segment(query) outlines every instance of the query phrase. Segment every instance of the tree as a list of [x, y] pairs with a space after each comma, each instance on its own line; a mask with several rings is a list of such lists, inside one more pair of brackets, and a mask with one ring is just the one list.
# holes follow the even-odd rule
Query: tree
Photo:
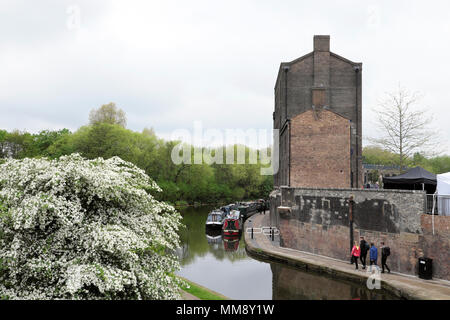
[[382, 148], [394, 153], [398, 156], [398, 163], [401, 171], [406, 164], [408, 158], [412, 156], [415, 152], [430, 152], [436, 148], [437, 131], [430, 128], [433, 118], [432, 116], [428, 116], [426, 110], [415, 108], [420, 100], [420, 96], [417, 92], [411, 93], [399, 86], [398, 91], [391, 93], [387, 93], [385, 98], [379, 104], [375, 111], [377, 115], [377, 124], [382, 133], [379, 138], [371, 138], [369, 140]]
[[31, 157], [36, 156], [37, 152], [33, 139], [33, 135], [29, 133], [25, 132], [21, 132], [17, 130], [13, 130], [15, 131], [6, 134], [5, 140], [2, 144], [3, 152], [2, 152], [5, 157], [18, 158], [23, 158], [28, 156]]
[[67, 129], [64, 129], [56, 131], [45, 130], [41, 131], [33, 136], [34, 144], [37, 154], [43, 156], [49, 156], [49, 148], [53, 145], [59, 140], [64, 138], [72, 133]]
[[6, 139], [8, 135], [8, 132], [5, 130], [1, 130], [0, 128], [0, 158], [2, 158], [6, 157], [6, 146], [7, 144]]
[[98, 109], [92, 109], [90, 113], [89, 118], [90, 124], [104, 123], [113, 124], [117, 124], [125, 128], [127, 123], [127, 121], [125, 113], [122, 109], [118, 109], [115, 104], [116, 103], [111, 102], [111, 103], [103, 105]]
[[56, 160], [39, 159], [9, 160], [0, 165], [0, 299], [179, 299], [179, 281], [173, 274], [180, 267], [175, 251], [179, 246], [179, 230], [181, 217], [172, 206], [157, 201], [152, 194], [161, 190], [155, 182], [136, 166], [119, 158], [86, 160], [76, 153]]

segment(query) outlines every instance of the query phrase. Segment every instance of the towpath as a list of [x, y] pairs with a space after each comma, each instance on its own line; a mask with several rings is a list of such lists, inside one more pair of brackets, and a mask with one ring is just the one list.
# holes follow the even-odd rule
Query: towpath
[[[254, 232], [252, 240], [250, 231], [252, 227], [257, 231], [264, 226], [270, 226], [269, 212], [265, 214], [258, 214], [254, 215], [245, 222], [245, 227], [244, 237], [246, 245], [246, 249], [251, 256], [265, 260], [270, 260], [279, 262], [303, 269], [315, 272], [326, 273], [330, 276], [337, 279], [354, 281], [366, 285], [371, 274], [366, 270], [361, 269], [357, 270], [349, 262], [287, 248], [280, 247], [279, 242], [279, 236], [276, 236], [273, 242], [269, 235], [265, 235], [261, 233]], [[376, 284], [377, 278], [380, 279], [381, 287], [399, 297], [408, 299], [439, 300], [450, 300], [450, 282], [448, 281], [435, 279], [431, 280], [424, 280], [414, 276], [406, 275], [392, 272], [388, 273], [379, 274], [379, 276], [373, 275], [369, 281], [372, 285]]]

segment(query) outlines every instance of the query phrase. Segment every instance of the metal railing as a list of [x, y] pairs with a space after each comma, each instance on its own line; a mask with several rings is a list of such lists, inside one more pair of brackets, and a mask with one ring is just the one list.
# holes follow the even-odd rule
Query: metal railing
[[435, 207], [435, 213], [437, 213], [436, 208], [437, 210], [436, 203], [436, 202], [433, 194], [427, 194], [426, 197], [426, 213], [428, 214], [432, 214], [433, 208], [434, 205]]
[[428, 214], [432, 214], [434, 208], [434, 214], [437, 215], [450, 215], [450, 195], [427, 194], [426, 197], [426, 213]]

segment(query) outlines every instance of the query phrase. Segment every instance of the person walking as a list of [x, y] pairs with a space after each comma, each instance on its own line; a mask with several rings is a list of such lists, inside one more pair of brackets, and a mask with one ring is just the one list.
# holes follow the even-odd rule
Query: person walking
[[381, 256], [382, 262], [382, 273], [384, 273], [385, 268], [387, 269], [388, 273], [390, 273], [390, 269], [387, 264], [387, 259], [390, 254], [390, 249], [387, 245], [386, 247], [384, 242], [381, 242], [381, 250], [382, 258]]
[[352, 260], [355, 264], [356, 266], [355, 270], [358, 270], [358, 258], [359, 258], [361, 253], [361, 249], [358, 244], [356, 240], [355, 242], [351, 252], [352, 256]]
[[375, 243], [371, 243], [369, 252], [370, 264], [370, 273], [372, 270], [372, 265], [375, 265], [378, 269], [377, 264], [378, 250], [374, 244]]
[[370, 247], [368, 243], [365, 240], [363, 236], [361, 236], [360, 239], [360, 245], [361, 251], [360, 260], [363, 266], [362, 268], [364, 269], [366, 268], [366, 264], [367, 252], [369, 251]]

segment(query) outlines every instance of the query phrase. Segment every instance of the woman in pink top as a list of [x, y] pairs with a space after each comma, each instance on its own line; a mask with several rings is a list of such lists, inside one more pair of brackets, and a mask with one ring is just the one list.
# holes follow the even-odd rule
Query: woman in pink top
[[355, 262], [356, 268], [355, 268], [357, 271], [358, 267], [358, 258], [359, 258], [361, 253], [361, 249], [357, 242], [358, 241], [355, 241], [351, 252], [352, 256], [352, 260]]

